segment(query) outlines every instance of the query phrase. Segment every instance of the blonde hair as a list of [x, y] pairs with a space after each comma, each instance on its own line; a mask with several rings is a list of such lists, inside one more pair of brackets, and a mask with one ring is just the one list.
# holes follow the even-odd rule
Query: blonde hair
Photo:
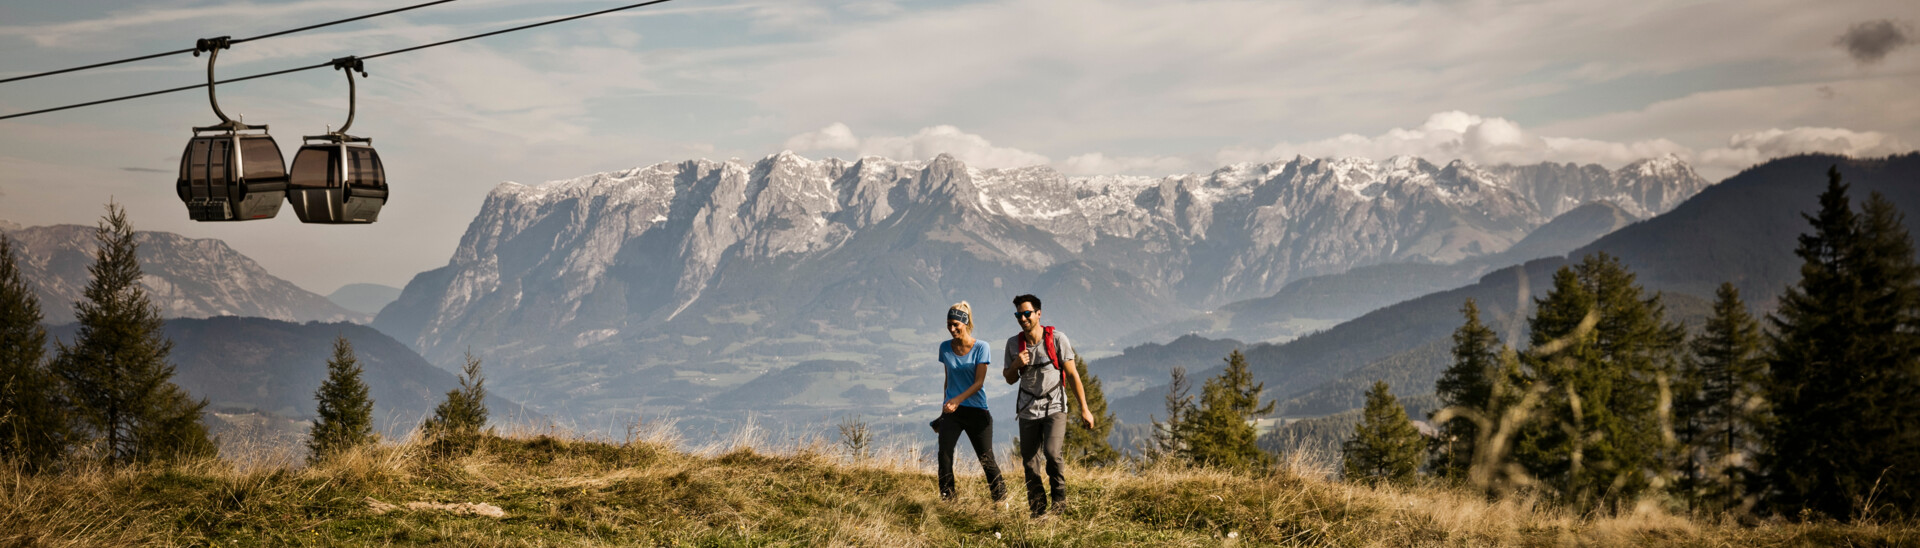
[[974, 314], [969, 303], [963, 300], [950, 306], [949, 310], [959, 310], [966, 313], [968, 318], [965, 324], [970, 331], [974, 329], [974, 324], [973, 320]]

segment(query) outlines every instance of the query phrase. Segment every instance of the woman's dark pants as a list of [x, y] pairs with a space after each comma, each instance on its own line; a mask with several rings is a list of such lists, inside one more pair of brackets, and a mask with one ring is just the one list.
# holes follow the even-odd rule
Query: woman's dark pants
[[992, 450], [992, 417], [986, 409], [962, 406], [954, 412], [944, 416], [939, 433], [938, 474], [939, 490], [942, 498], [951, 499], [955, 496], [955, 482], [953, 470], [954, 449], [962, 432], [967, 435], [982, 469], [994, 500], [1003, 500], [1006, 495], [1006, 490]]

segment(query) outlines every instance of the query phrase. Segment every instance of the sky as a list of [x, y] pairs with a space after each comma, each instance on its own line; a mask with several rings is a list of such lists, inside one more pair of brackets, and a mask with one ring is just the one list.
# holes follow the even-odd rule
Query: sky
[[[217, 123], [203, 92], [193, 91], [0, 121], [0, 220], [26, 226], [96, 222], [109, 200], [126, 206], [136, 227], [223, 240], [280, 277], [322, 294], [356, 281], [401, 287], [416, 274], [445, 265], [488, 192], [504, 181], [535, 183], [692, 158], [753, 160], [788, 149], [812, 158], [878, 155], [909, 161], [949, 153], [976, 167], [1051, 166], [1069, 175], [1206, 173], [1227, 164], [1308, 157], [1418, 155], [1440, 164], [1457, 158], [1485, 164], [1571, 162], [1616, 168], [1640, 158], [1675, 154], [1715, 181], [1770, 158], [1806, 152], [1877, 156], [1912, 151], [1920, 141], [1920, 1], [1784, 1], [920, 0], [675, 0], [666, 4], [367, 61], [351, 133], [372, 138], [387, 168], [393, 195], [377, 223], [359, 226], [302, 225], [287, 209], [277, 219], [236, 224], [188, 221], [172, 184], [191, 127]], [[251, 36], [398, 7], [413, 0], [167, 1], [160, 2], [0, 0], [0, 78], [188, 47], [199, 37]], [[247, 75], [385, 51], [626, 4], [636, 0], [462, 0], [408, 12], [234, 46], [219, 57], [220, 77]], [[339, 71], [320, 69], [219, 87], [222, 109], [271, 128], [285, 153], [346, 119], [347, 85]], [[204, 82], [207, 57], [179, 56], [0, 85], [0, 115]]]

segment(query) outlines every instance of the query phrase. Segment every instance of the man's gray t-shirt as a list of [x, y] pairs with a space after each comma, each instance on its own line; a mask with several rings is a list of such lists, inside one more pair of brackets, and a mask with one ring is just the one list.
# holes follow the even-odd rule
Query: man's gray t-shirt
[[[1043, 344], [1033, 344], [1029, 351], [1030, 363], [1021, 373], [1019, 383], [1020, 389], [1016, 399], [1017, 419], [1026, 420], [1040, 419], [1067, 410], [1065, 389], [1061, 370], [1055, 368]], [[1074, 363], [1077, 356], [1067, 337], [1059, 329], [1053, 332], [1056, 352], [1062, 361], [1069, 364]], [[1018, 363], [1015, 358], [1024, 338], [1024, 332], [1009, 338], [1003, 348], [1003, 363], [1010, 367]]]

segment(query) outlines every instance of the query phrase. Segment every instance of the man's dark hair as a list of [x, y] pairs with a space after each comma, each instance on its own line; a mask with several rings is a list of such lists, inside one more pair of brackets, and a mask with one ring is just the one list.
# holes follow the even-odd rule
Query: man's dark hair
[[1013, 306], [1017, 307], [1023, 303], [1031, 303], [1034, 310], [1042, 310], [1041, 300], [1037, 296], [1030, 294], [1023, 294], [1013, 298]]

